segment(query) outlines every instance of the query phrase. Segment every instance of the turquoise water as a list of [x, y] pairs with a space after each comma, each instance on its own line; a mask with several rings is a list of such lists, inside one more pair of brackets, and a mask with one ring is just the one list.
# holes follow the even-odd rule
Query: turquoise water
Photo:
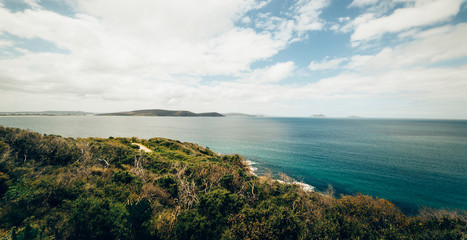
[[345, 119], [279, 118], [189, 118], [155, 117], [119, 117], [65, 116], [63, 117], [0, 117], [0, 125], [29, 129], [48, 134], [57, 134], [67, 137], [107, 137], [112, 136], [148, 138], [155, 137], [163, 137], [198, 143], [224, 154], [238, 153], [255, 163], [259, 174], [269, 171], [273, 173], [282, 172], [299, 180], [314, 186], [319, 190], [325, 190], [330, 182], [338, 193], [352, 194], [358, 192], [390, 200], [409, 213], [414, 212], [421, 207], [429, 207], [467, 210], [467, 121], [439, 120]]

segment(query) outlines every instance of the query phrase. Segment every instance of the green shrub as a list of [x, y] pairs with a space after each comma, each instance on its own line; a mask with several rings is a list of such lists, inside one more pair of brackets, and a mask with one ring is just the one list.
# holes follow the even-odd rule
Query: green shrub
[[126, 171], [123, 171], [119, 170], [115, 172], [114, 172], [112, 176], [112, 181], [119, 183], [129, 184], [136, 180], [136, 176], [133, 175]]
[[124, 204], [112, 201], [108, 199], [102, 199], [92, 197], [88, 198], [80, 198], [74, 201], [70, 202], [70, 217], [68, 221], [68, 225], [71, 231], [69, 238], [72, 239], [100, 239], [104, 240], [117, 239], [129, 239], [131, 235], [131, 226], [128, 222], [129, 213]]
[[227, 220], [229, 216], [238, 212], [243, 207], [244, 203], [243, 199], [236, 195], [231, 193], [227, 190], [223, 189], [216, 189], [203, 195], [201, 195], [197, 206], [195, 210], [184, 211], [179, 215], [177, 223], [175, 227], [175, 232], [178, 239], [219, 239], [227, 226]]
[[174, 178], [170, 175], [167, 175], [157, 180], [157, 184], [161, 187], [167, 190], [167, 191], [173, 198], [177, 197], [178, 193], [178, 184]]
[[294, 214], [290, 208], [283, 206], [279, 206], [269, 201], [264, 201], [255, 208], [247, 206], [240, 213], [229, 218], [229, 229], [223, 234], [223, 239], [279, 239], [298, 239], [300, 231], [299, 223], [300, 219]]

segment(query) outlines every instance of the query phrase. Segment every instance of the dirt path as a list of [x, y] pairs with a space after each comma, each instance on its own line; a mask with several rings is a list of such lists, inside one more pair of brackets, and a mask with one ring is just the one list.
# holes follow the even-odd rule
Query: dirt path
[[141, 144], [137, 143], [132, 143], [132, 145], [135, 145], [139, 146], [140, 150], [143, 150], [145, 152], [152, 152], [152, 150]]

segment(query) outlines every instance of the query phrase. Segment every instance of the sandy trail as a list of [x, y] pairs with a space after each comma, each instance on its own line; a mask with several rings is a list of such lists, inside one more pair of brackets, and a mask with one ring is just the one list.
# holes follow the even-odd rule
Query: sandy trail
[[143, 150], [145, 152], [152, 152], [152, 150], [145, 146], [141, 144], [137, 143], [133, 143], [131, 144], [139, 146], [140, 150]]

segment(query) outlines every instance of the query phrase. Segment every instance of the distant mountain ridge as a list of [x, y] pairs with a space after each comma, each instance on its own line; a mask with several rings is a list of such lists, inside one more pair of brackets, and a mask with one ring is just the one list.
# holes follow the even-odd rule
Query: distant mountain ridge
[[229, 117], [257, 117], [260, 115], [256, 115], [241, 113], [223, 113], [224, 116]]
[[82, 115], [90, 115], [94, 113], [79, 111], [41, 111], [37, 112], [33, 111], [25, 111], [23, 112], [0, 112], [0, 115], [3, 116], [11, 116], [20, 115], [18, 116], [25, 115], [30, 115], [49, 116], [55, 116]]
[[143, 110], [136, 110], [127, 112], [105, 113], [101, 114], [97, 114], [97, 116], [163, 116], [184, 117], [223, 117], [225, 116], [221, 114], [216, 112], [194, 113], [190, 111], [180, 110], [173, 110], [153, 109], [147, 109]]

